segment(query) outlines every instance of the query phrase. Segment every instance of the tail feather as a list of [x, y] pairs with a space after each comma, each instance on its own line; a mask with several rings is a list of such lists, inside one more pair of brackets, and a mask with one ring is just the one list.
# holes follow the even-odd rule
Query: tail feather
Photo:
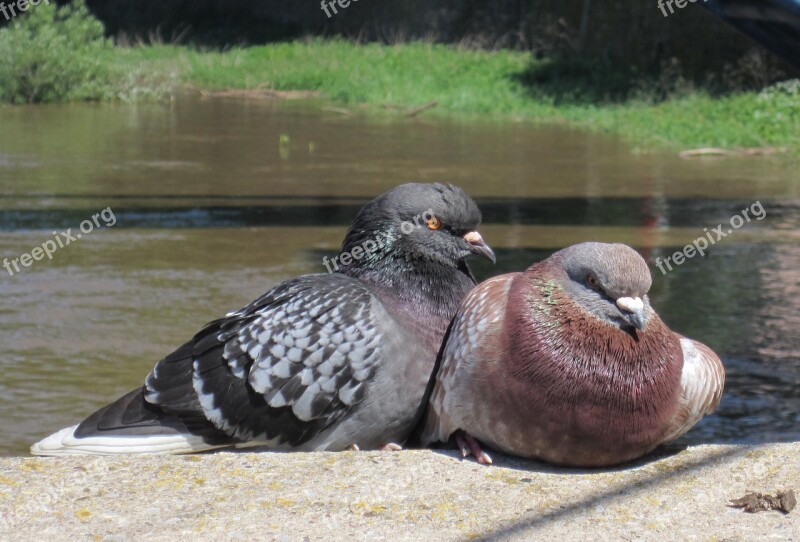
[[80, 426], [74, 426], [63, 429], [33, 445], [30, 450], [33, 455], [50, 456], [83, 455], [149, 454], [162, 455], [198, 452], [222, 447], [226, 445], [210, 445], [201, 437], [187, 434], [161, 435], [94, 436], [79, 438], [75, 436], [75, 430]]
[[63, 429], [31, 446], [31, 453], [35, 455], [124, 454], [176, 454], [197, 452], [229, 446], [233, 444], [228, 436], [217, 429], [206, 419], [199, 415], [184, 418], [168, 413], [144, 400], [144, 390], [140, 387], [94, 413], [79, 425]]

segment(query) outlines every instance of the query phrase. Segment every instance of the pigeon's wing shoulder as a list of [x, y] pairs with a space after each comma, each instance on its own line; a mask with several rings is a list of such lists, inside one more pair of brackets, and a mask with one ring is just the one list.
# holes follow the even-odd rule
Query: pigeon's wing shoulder
[[460, 420], [481, 414], [471, 410], [482, 408], [473, 400], [469, 400], [472, 375], [484, 372], [479, 364], [488, 363], [501, 353], [496, 348], [496, 335], [502, 332], [502, 321], [505, 314], [508, 294], [514, 274], [498, 276], [483, 282], [471, 291], [463, 301], [448, 330], [439, 357], [435, 380], [428, 407], [419, 435], [420, 441], [425, 445], [435, 442], [446, 442], [454, 431], [461, 428]]
[[341, 275], [309, 275], [280, 284], [246, 307], [210, 324], [179, 351], [161, 361], [147, 379], [145, 395], [148, 401], [187, 420], [201, 415], [238, 442], [258, 441], [277, 448], [296, 447], [335, 423], [364, 398], [366, 388], [380, 358], [380, 333], [372, 316], [372, 305], [379, 302], [362, 283]]
[[677, 438], [688, 431], [703, 417], [714, 412], [719, 405], [724, 387], [725, 373], [724, 367], [718, 356], [707, 346], [697, 341], [680, 336], [680, 341], [684, 358], [684, 364], [681, 379], [681, 394], [678, 407], [670, 422], [667, 436], [664, 438], [664, 442]]

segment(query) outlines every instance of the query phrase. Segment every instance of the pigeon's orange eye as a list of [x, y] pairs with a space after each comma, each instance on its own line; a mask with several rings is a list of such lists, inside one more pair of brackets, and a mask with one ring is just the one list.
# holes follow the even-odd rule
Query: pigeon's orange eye
[[599, 286], [599, 282], [595, 275], [590, 273], [587, 277], [586, 280], [588, 286], [593, 289], [597, 289]]
[[441, 221], [436, 217], [435, 216], [431, 216], [431, 218], [426, 219], [426, 226], [431, 230], [439, 230], [442, 226], [443, 225]]

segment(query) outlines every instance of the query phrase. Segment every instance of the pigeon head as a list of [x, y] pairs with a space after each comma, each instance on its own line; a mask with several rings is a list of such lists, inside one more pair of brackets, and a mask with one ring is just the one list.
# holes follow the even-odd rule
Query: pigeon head
[[652, 284], [650, 271], [642, 257], [634, 249], [622, 244], [592, 243], [576, 244], [555, 254], [553, 258], [563, 272], [562, 286], [581, 307], [598, 319], [627, 331], [636, 329], [644, 333], [653, 314], [647, 294]]
[[359, 275], [359, 270], [390, 266], [395, 269], [453, 268], [469, 273], [463, 261], [469, 255], [476, 254], [495, 261], [494, 253], [476, 230], [481, 220], [481, 214], [475, 202], [459, 187], [447, 184], [428, 184], [411, 183], [401, 185], [381, 195], [363, 207], [355, 219], [342, 245], [341, 253], [351, 253], [361, 247], [367, 254], [343, 272]]

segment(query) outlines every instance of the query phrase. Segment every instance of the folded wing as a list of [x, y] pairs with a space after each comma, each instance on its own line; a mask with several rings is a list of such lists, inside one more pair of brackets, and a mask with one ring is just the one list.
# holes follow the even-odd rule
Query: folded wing
[[77, 427], [64, 430], [34, 446], [33, 453], [57, 454], [62, 447], [73, 453], [111, 453], [148, 452], [148, 443], [153, 443], [153, 453], [177, 453], [245, 443], [280, 449], [298, 448], [332, 426], [364, 399], [368, 383], [380, 361], [381, 337], [373, 308], [381, 302], [361, 283], [344, 275], [321, 274], [305, 276], [280, 284], [243, 309], [211, 323], [187, 343], [158, 363], [148, 376], [144, 387], [133, 391], [89, 417]]
[[666, 435], [662, 442], [674, 440], [688, 431], [703, 417], [714, 412], [718, 406], [723, 392], [725, 376], [724, 368], [720, 359], [710, 348], [703, 344], [682, 336], [680, 340], [684, 356], [684, 363], [681, 380], [681, 395], [677, 409], [671, 421]]

